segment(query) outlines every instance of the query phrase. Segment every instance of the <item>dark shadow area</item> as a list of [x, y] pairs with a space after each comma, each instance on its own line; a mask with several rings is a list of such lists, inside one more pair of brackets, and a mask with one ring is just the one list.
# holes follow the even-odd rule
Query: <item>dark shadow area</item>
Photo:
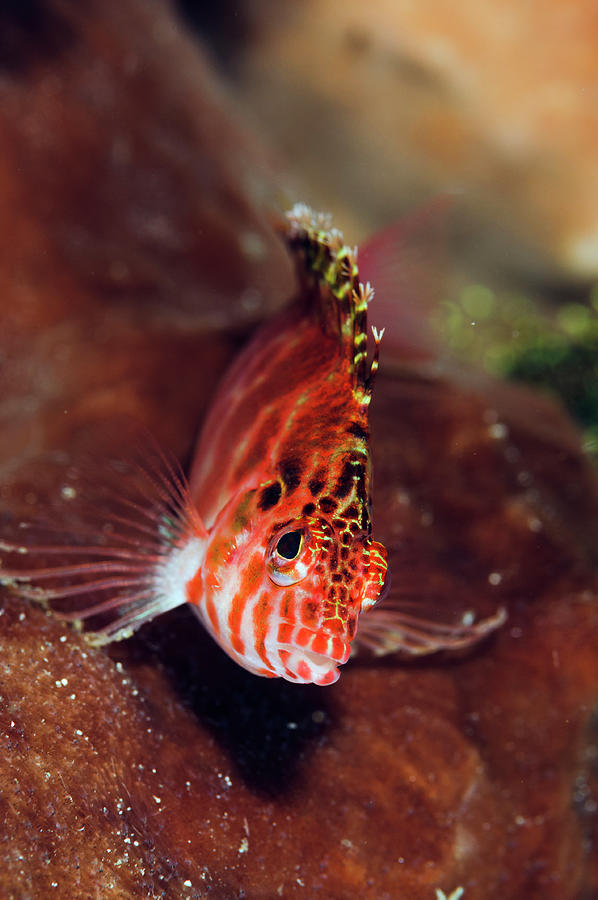
[[201, 0], [176, 0], [176, 8], [183, 23], [205, 42], [221, 67], [230, 73], [235, 73], [239, 63], [239, 56], [248, 44], [279, 17], [288, 15], [291, 10], [286, 3], [278, 3], [273, 0], [259, 0], [259, 2], [239, 2], [239, 0], [223, 0], [219, 3], [206, 3]]
[[0, 5], [0, 69], [15, 74], [24, 74], [31, 67], [41, 62], [45, 62], [62, 54], [71, 44], [76, 36], [66, 13], [55, 8], [49, 0], [4, 0]]
[[302, 764], [312, 745], [324, 735], [331, 723], [330, 705], [325, 689], [311, 685], [296, 685], [279, 678], [267, 679], [250, 674], [229, 658], [203, 629], [189, 609], [179, 609], [167, 614], [144, 629], [139, 636], [128, 642], [132, 654], [127, 658], [161, 665], [166, 672], [178, 697], [227, 751], [244, 782], [258, 793], [274, 797], [289, 788], [297, 779]]

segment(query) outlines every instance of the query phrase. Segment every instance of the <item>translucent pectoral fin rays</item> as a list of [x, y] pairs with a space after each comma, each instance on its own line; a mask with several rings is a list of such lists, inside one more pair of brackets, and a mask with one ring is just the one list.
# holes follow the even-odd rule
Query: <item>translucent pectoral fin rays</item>
[[185, 602], [185, 579], [201, 561], [206, 533], [190, 501], [185, 480], [176, 462], [166, 456], [152, 443], [144, 447], [143, 462], [126, 464], [120, 461], [82, 464], [61, 487], [51, 518], [16, 526], [12, 539], [0, 541], [0, 583], [20, 596], [41, 603], [59, 617], [86, 631], [90, 642], [100, 644], [127, 637], [145, 622]]
[[357, 645], [367, 648], [378, 657], [401, 652], [410, 655], [425, 655], [445, 650], [456, 650], [471, 647], [503, 625], [507, 617], [505, 609], [500, 607], [493, 615], [476, 621], [473, 613], [469, 609], [453, 622], [439, 621], [437, 616], [432, 617], [416, 602], [411, 602], [392, 599], [361, 617]]

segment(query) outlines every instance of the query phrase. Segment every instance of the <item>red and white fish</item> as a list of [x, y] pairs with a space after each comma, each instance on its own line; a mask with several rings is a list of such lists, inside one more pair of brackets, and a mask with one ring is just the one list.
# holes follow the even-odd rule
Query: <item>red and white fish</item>
[[381, 335], [373, 328], [375, 350], [370, 364], [367, 353], [367, 309], [374, 290], [360, 282], [356, 251], [344, 245], [341, 234], [304, 206], [296, 206], [286, 218], [285, 238], [297, 261], [301, 285], [297, 300], [257, 332], [223, 380], [202, 430], [189, 480], [159, 452], [151, 451], [132, 479], [123, 477], [121, 489], [107, 491], [105, 508], [91, 503], [89, 518], [76, 526], [77, 542], [37, 543], [27, 539], [30, 530], [25, 526], [23, 543], [3, 541], [2, 554], [38, 555], [39, 568], [0, 568], [0, 580], [19, 593], [50, 604], [78, 601], [75, 609], [61, 611], [62, 617], [92, 626], [91, 638], [99, 643], [126, 637], [145, 622], [174, 607], [188, 603], [213, 638], [240, 665], [254, 674], [302, 683], [331, 684], [339, 678], [339, 666], [347, 661], [359, 626], [362, 641], [379, 654], [402, 649], [417, 653], [472, 643], [502, 622], [501, 615], [477, 624], [438, 626], [412, 617], [397, 604], [372, 611], [388, 580], [386, 549], [371, 536], [371, 476], [368, 415]]

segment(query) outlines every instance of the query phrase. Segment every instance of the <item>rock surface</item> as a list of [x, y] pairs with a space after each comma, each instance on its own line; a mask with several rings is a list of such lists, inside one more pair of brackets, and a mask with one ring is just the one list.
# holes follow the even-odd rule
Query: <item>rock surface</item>
[[[598, 893], [596, 684], [598, 482], [565, 415], [539, 395], [448, 369], [404, 368], [385, 358], [372, 411], [376, 480], [374, 515], [377, 535], [390, 548], [395, 582], [445, 606], [484, 613], [506, 604], [510, 619], [499, 633], [467, 655], [413, 662], [359, 658], [347, 664], [338, 685], [320, 690], [254, 678], [227, 659], [183, 608], [161, 618], [129, 641], [99, 651], [39, 609], [2, 593], [0, 621], [0, 811], [0, 895], [13, 898], [249, 898], [300, 897], [435, 900], [435, 889], [465, 888], [465, 900], [580, 900]], [[105, 5], [39, 4], [43, 31], [27, 35], [17, 21], [22, 45], [1, 85], [5, 132], [0, 168], [12, 241], [3, 245], [1, 455], [3, 528], [51, 496], [87, 432], [117, 413], [134, 414], [182, 458], [187, 454], [216, 380], [235, 352], [249, 317], [278, 305], [293, 292], [292, 268], [271, 228], [262, 200], [271, 183], [258, 148], [237, 126], [204, 64], [160, 4], [131, 1]]]

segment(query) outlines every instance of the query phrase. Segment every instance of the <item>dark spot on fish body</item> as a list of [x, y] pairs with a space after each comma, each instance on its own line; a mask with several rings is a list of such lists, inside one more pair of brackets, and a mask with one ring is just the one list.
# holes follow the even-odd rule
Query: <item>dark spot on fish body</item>
[[368, 431], [357, 422], [353, 422], [347, 429], [348, 433], [366, 442], [369, 436]]
[[304, 506], [302, 511], [302, 515], [306, 516], [310, 516], [314, 513], [316, 508], [314, 502], [309, 502], [311, 503], [308, 503]]
[[336, 528], [342, 531], [346, 530], [346, 523], [344, 519], [340, 518], [337, 517], [332, 520], [332, 525]]
[[325, 475], [323, 470], [318, 470], [312, 478], [308, 482], [308, 488], [311, 494], [315, 497], [319, 495], [324, 488], [325, 484]]
[[343, 516], [347, 519], [352, 519], [357, 520], [360, 514], [360, 509], [355, 503], [351, 503], [347, 508], [343, 510]]
[[290, 457], [280, 461], [278, 468], [287, 493], [291, 493], [299, 486], [303, 469], [301, 461], [296, 457]]
[[340, 583], [342, 580], [342, 575], [336, 572], [331, 575], [331, 580], [336, 583]]
[[337, 501], [329, 496], [325, 496], [320, 499], [318, 503], [319, 508], [325, 513], [329, 514], [333, 513], [338, 505]]
[[319, 605], [317, 601], [312, 599], [309, 599], [304, 602], [302, 610], [302, 621], [304, 625], [309, 626], [317, 625], [319, 618]]
[[333, 490], [333, 493], [336, 498], [341, 499], [345, 497], [350, 493], [353, 486], [356, 467], [353, 464], [351, 460], [346, 460], [341, 473]]
[[346, 546], [350, 544], [352, 539], [351, 535], [348, 531], [344, 531], [341, 536], [341, 540], [342, 544]]
[[258, 502], [258, 506], [263, 512], [275, 506], [279, 502], [282, 492], [282, 488], [280, 482], [276, 481], [262, 488]]
[[342, 546], [340, 550], [341, 559], [343, 560], [347, 560], [349, 556], [349, 548], [346, 546]]
[[356, 631], [357, 621], [357, 617], [354, 615], [350, 615], [347, 621], [347, 634], [349, 639], [353, 639]]

